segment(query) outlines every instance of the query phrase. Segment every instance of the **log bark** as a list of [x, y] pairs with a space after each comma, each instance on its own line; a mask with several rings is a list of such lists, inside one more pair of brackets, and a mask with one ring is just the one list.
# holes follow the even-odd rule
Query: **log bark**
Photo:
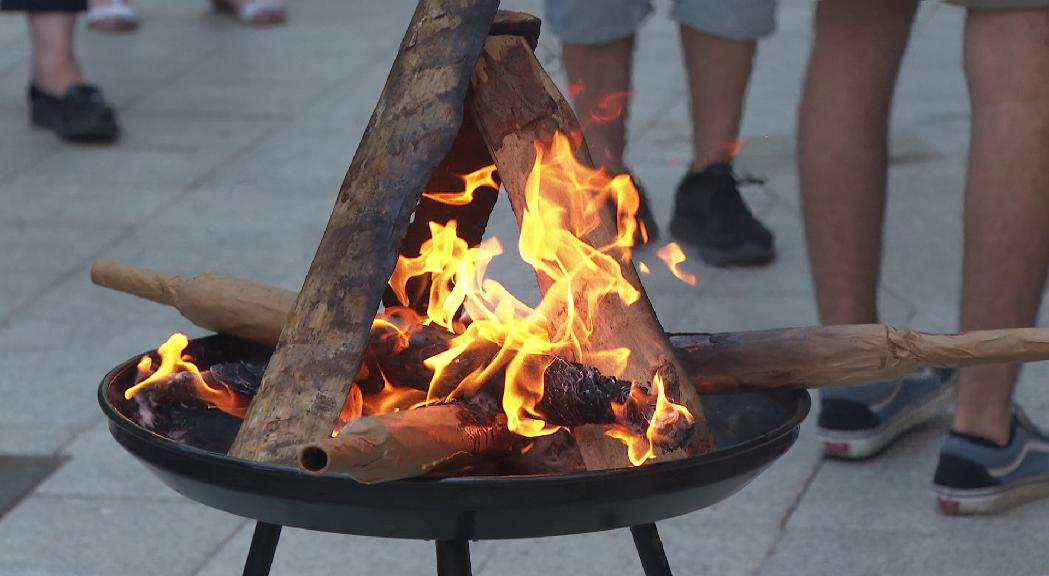
[[[696, 388], [702, 393], [719, 393], [780, 388], [814, 388], [853, 385], [894, 378], [922, 367], [958, 367], [994, 363], [1049, 361], [1049, 327], [974, 331], [952, 334], [928, 333], [879, 324], [805, 327], [710, 334], [670, 334], [670, 342]], [[203, 274], [190, 278], [98, 261], [92, 268], [92, 279], [98, 284], [175, 307], [200, 327], [264, 344], [275, 340], [296, 296], [292, 291], [237, 278]], [[409, 381], [426, 381], [433, 375], [421, 362], [431, 354], [447, 348], [428, 345], [406, 356], [394, 356], [390, 364], [402, 363], [398, 369], [416, 374]], [[229, 298], [230, 294], [253, 292], [258, 298]]]
[[378, 103], [343, 182], [336, 203], [302, 289], [284, 329], [258, 394], [229, 453], [238, 458], [293, 464], [299, 445], [311, 439], [327, 437], [335, 427], [365, 347], [373, 318], [393, 268], [411, 214], [431, 173], [448, 151], [460, 125], [468, 78], [495, 16], [499, 0], [421, 0], [403, 40]]
[[[469, 100], [492, 156], [495, 160], [519, 222], [524, 212], [526, 180], [534, 164], [536, 142], [549, 147], [555, 132], [581, 134], [580, 126], [567, 102], [536, 60], [529, 45], [522, 38], [495, 36], [487, 40], [471, 82]], [[627, 368], [619, 377], [644, 382], [650, 380], [657, 371], [663, 372], [668, 394], [691, 411], [696, 420], [694, 438], [686, 448], [662, 457], [671, 459], [711, 451], [713, 446], [698, 394], [688, 383], [687, 374], [677, 359], [647, 297], [632, 262], [622, 261], [624, 275], [641, 293], [641, 299], [629, 307], [616, 298], [608, 298], [601, 304], [599, 318], [582, 358], [575, 359], [606, 371], [610, 371], [600, 358], [587, 357], [590, 351], [624, 347], [631, 351]], [[622, 444], [605, 436], [604, 430], [585, 427], [573, 430], [589, 470], [630, 466]], [[616, 226], [610, 212], [602, 225], [582, 239], [595, 246], [609, 245], [615, 237]], [[578, 160], [590, 166], [591, 161], [584, 144], [578, 151]], [[540, 278], [540, 289], [545, 292], [544, 278]]]

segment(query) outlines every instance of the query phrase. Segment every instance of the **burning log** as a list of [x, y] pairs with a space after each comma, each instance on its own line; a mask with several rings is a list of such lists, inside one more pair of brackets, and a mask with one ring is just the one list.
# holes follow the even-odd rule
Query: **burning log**
[[475, 401], [426, 407], [355, 419], [346, 425], [336, 437], [305, 445], [299, 452], [298, 463], [305, 471], [313, 473], [348, 473], [360, 482], [373, 483], [461, 469], [485, 460], [509, 455], [522, 444], [506, 427], [506, 418], [493, 401]]
[[[527, 181], [533, 169], [537, 142], [549, 148], [556, 134], [581, 134], [581, 129], [567, 101], [540, 66], [526, 41], [512, 36], [496, 36], [487, 40], [474, 74], [468, 96], [479, 127], [496, 163], [518, 220], [522, 223], [527, 207]], [[695, 418], [694, 437], [684, 450], [666, 455], [675, 458], [707, 452], [714, 448], [698, 395], [688, 383], [688, 375], [676, 357], [644, 291], [635, 268], [628, 258], [618, 258], [623, 276], [639, 293], [638, 300], [630, 305], [610, 295], [599, 303], [598, 322], [594, 323], [579, 360], [610, 373], [615, 371], [613, 358], [600, 352], [624, 348], [631, 351], [625, 369], [619, 375], [629, 380], [648, 381], [658, 370], [665, 375], [670, 396], [687, 407]], [[606, 430], [583, 428], [574, 429], [589, 470], [630, 466], [621, 445], [606, 436]], [[594, 247], [615, 245], [617, 241], [616, 220], [605, 216], [579, 239]], [[592, 165], [584, 144], [575, 151], [583, 164]], [[551, 286], [551, 280], [539, 273], [540, 289], [545, 295]], [[571, 295], [577, 301], [588, 296], [580, 289]]]
[[297, 447], [310, 439], [328, 436], [336, 424], [366, 346], [374, 314], [397, 260], [398, 249], [420, 194], [436, 165], [445, 157], [459, 129], [469, 74], [496, 14], [498, 0], [421, 0], [403, 39], [386, 84], [344, 180], [337, 201], [301, 291], [276, 348], [259, 393], [252, 404], [230, 453], [243, 459], [289, 463], [295, 460]]
[[[348, 423], [336, 437], [304, 446], [299, 453], [299, 466], [311, 473], [348, 473], [360, 482], [373, 483], [431, 474], [445, 474], [494, 459], [523, 453], [528, 446], [534, 454], [518, 458], [531, 460], [530, 466], [561, 473], [578, 470], [578, 459], [566, 456], [567, 448], [563, 443], [541, 443], [512, 434], [507, 428], [507, 418], [498, 405], [488, 395], [479, 395], [465, 401], [419, 407], [414, 409], [359, 418]], [[604, 376], [594, 369], [555, 358], [544, 374], [547, 393], [536, 406], [538, 416], [550, 424], [569, 427], [617, 424], [635, 435], [644, 435], [650, 426], [658, 399], [627, 382]], [[693, 422], [685, 418], [674, 418], [660, 423], [653, 451], [665, 453], [677, 450], [691, 439]]]

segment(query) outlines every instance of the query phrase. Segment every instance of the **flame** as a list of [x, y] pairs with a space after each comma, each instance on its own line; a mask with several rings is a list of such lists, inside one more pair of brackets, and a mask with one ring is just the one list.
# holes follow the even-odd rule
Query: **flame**
[[[694, 419], [686, 407], [675, 403], [667, 398], [662, 375], [657, 372], [653, 378], [652, 385], [655, 401], [647, 428], [642, 435], [620, 425], [614, 427], [605, 434], [623, 442], [628, 447], [628, 457], [633, 465], [639, 466], [648, 460], [656, 457], [656, 450], [662, 443], [666, 435], [663, 431], [683, 417], [690, 425], [694, 423]], [[635, 383], [625, 404], [612, 404], [613, 411], [621, 421], [625, 419], [623, 415], [630, 405], [642, 405], [648, 402], [645, 393]]]
[[638, 269], [641, 274], [650, 275], [651, 271], [649, 267], [643, 262], [638, 262]]
[[[423, 361], [433, 374], [425, 392], [392, 381], [377, 363], [362, 363], [339, 417], [343, 424], [363, 415], [379, 414], [472, 396], [498, 375], [503, 383], [501, 403], [509, 429], [520, 436], [537, 437], [557, 432], [561, 427], [546, 422], [536, 407], [544, 395], [544, 375], [553, 358], [579, 359], [600, 365], [608, 376], [619, 376], [626, 368], [630, 352], [627, 348], [592, 349], [589, 339], [598, 321], [598, 306], [607, 299], [618, 299], [628, 306], [640, 300], [640, 292], [624, 275], [624, 265], [629, 266], [638, 226], [639, 194], [629, 174], [614, 176], [578, 163], [569, 136], [557, 133], [549, 147], [536, 146], [536, 161], [527, 178], [517, 251], [524, 262], [534, 268], [546, 293], [535, 307], [524, 303], [498, 282], [485, 276], [491, 260], [503, 253], [503, 246], [495, 237], [472, 247], [458, 235], [458, 222], [429, 222], [431, 237], [421, 245], [418, 257], [400, 257], [388, 283], [402, 306], [386, 308], [373, 322], [370, 345], [398, 353], [411, 348], [421, 326], [439, 327], [449, 333], [443, 351]], [[623, 424], [614, 426], [612, 433], [625, 442], [632, 462], [638, 465], [653, 457], [666, 423], [684, 416], [692, 420], [686, 409], [666, 399], [661, 379], [654, 379], [652, 393], [636, 383], [626, 406], [611, 406]], [[175, 370], [191, 372], [198, 395], [222, 409], [232, 392], [208, 387], [194, 365], [178, 360], [187, 342], [182, 335], [159, 348], [161, 367], [127, 392], [129, 397]], [[479, 186], [495, 186], [493, 165], [464, 176], [462, 193], [425, 194], [429, 199], [455, 205], [469, 202]], [[430, 281], [426, 312], [420, 313], [409, 308], [408, 284], [417, 277]], [[593, 240], [609, 212], [609, 205], [615, 205], [615, 232]], [[152, 361], [146, 356], [138, 368], [144, 375], [152, 369]], [[647, 427], [637, 425], [636, 414], [650, 414]], [[471, 354], [484, 358], [486, 362], [470, 362]]]
[[663, 260], [673, 275], [682, 281], [690, 285], [696, 285], [697, 281], [696, 276], [680, 269], [679, 265], [687, 259], [682, 249], [678, 243], [671, 242], [657, 250], [657, 256]]
[[463, 191], [454, 193], [438, 193], [424, 192], [421, 196], [446, 204], [460, 206], [469, 204], [473, 201], [474, 195], [477, 189], [483, 187], [499, 188], [499, 184], [494, 179], [493, 175], [497, 169], [494, 164], [482, 168], [475, 171], [462, 177], [465, 186]]
[[222, 411], [242, 419], [247, 409], [248, 402], [226, 386], [214, 388], [207, 383], [196, 365], [192, 362], [192, 358], [185, 360], [181, 354], [188, 345], [188, 339], [184, 334], [175, 333], [156, 350], [161, 360], [160, 365], [151, 373], [153, 361], [149, 356], [143, 356], [137, 366], [139, 377], [149, 374], [148, 376], [127, 389], [124, 394], [125, 399], [130, 400], [141, 391], [170, 382], [171, 377], [179, 373], [188, 373], [191, 379], [193, 394]]
[[[485, 274], [490, 261], [502, 252], [501, 243], [493, 239], [473, 248], [457, 236], [457, 222], [430, 223], [431, 239], [424, 243], [417, 258], [400, 258], [389, 283], [402, 304], [407, 304], [407, 282], [427, 273], [431, 281], [425, 323], [440, 326], [455, 334], [447, 351], [427, 359], [426, 364], [434, 373], [425, 402], [434, 402], [469, 396], [500, 371], [505, 372], [502, 404], [510, 430], [527, 438], [551, 434], [561, 429], [544, 421], [535, 408], [543, 395], [543, 378], [551, 357], [582, 358], [597, 319], [598, 304], [605, 298], [618, 298], [628, 305], [640, 300], [640, 293], [624, 276], [621, 262], [629, 260], [637, 228], [638, 193], [629, 175], [614, 176], [578, 163], [568, 136], [558, 133], [549, 148], [536, 147], [536, 161], [527, 178], [518, 251], [522, 260], [534, 268], [547, 290], [540, 304], [531, 308]], [[599, 227], [609, 204], [616, 205], [616, 234], [598, 247], [581, 240]], [[630, 350], [621, 348], [589, 352], [616, 374], [625, 368]], [[493, 360], [460, 375], [457, 360], [482, 351]], [[388, 393], [403, 409], [406, 394], [387, 382]], [[461, 309], [471, 322], [458, 328], [454, 322]], [[428, 196], [440, 202], [458, 197], [444, 194]], [[369, 409], [382, 410], [389, 406], [379, 405]]]

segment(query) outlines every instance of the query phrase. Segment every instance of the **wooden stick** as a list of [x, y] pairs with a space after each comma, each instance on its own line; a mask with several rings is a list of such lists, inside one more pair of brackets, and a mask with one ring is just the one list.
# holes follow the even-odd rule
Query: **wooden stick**
[[[669, 340], [696, 387], [703, 393], [725, 393], [755, 389], [845, 386], [895, 378], [921, 367], [957, 367], [993, 363], [1049, 361], [1049, 327], [975, 331], [953, 334], [928, 333], [878, 324], [793, 328], [711, 334], [671, 334]], [[98, 261], [92, 268], [92, 279], [98, 284], [174, 306], [198, 326], [265, 344], [276, 337], [294, 299], [296, 293], [244, 279], [204, 274], [189, 279], [144, 269]], [[258, 299], [227, 298], [231, 294], [249, 292], [258, 287]], [[401, 366], [403, 371], [415, 370], [432, 374], [423, 366]], [[414, 353], [415, 361], [397, 357], [397, 361], [420, 362], [426, 357]]]
[[411, 214], [431, 173], [448, 151], [459, 128], [468, 78], [495, 16], [499, 0], [421, 0], [403, 40], [378, 103], [340, 189], [340, 193], [302, 289], [281, 336], [259, 392], [248, 412], [229, 454], [244, 459], [293, 464], [302, 442], [329, 436], [335, 426], [365, 348], [373, 318], [393, 268]]
[[[526, 182], [535, 160], [536, 143], [549, 147], [555, 132], [580, 135], [581, 129], [567, 102], [539, 64], [527, 43], [521, 38], [508, 36], [488, 38], [471, 82], [469, 97], [483, 135], [497, 166], [519, 222], [524, 215]], [[647, 297], [632, 262], [622, 261], [624, 277], [641, 292], [641, 299], [629, 307], [613, 296], [601, 302], [599, 316], [581, 361], [611, 373], [610, 361], [589, 353], [626, 346], [631, 352], [626, 369], [620, 376], [628, 380], [649, 381], [657, 370], [664, 374], [668, 393], [691, 411], [696, 420], [694, 439], [683, 451], [666, 455], [670, 459], [711, 451], [713, 446], [698, 394], [687, 382], [687, 375], [677, 359]], [[629, 466], [627, 455], [619, 443], [605, 436], [604, 430], [585, 427], [574, 431], [589, 469], [603, 469]], [[582, 239], [595, 247], [612, 244], [616, 234], [616, 224], [610, 212], [602, 224]], [[578, 151], [578, 159], [585, 164], [592, 164], [584, 145]], [[549, 282], [540, 276], [540, 289], [545, 293]]]
[[103, 260], [94, 263], [91, 268], [91, 279], [95, 284], [141, 297], [162, 304], [173, 306], [192, 323], [203, 328], [246, 339], [271, 347], [276, 346], [283, 326], [296, 298], [295, 292], [248, 280], [204, 273], [191, 278], [178, 276]]
[[348, 473], [360, 482], [371, 483], [421, 476], [432, 472], [457, 470], [484, 460], [510, 455], [522, 442], [507, 430], [505, 417], [493, 403], [486, 405], [471, 402], [433, 406], [375, 416], [366, 416], [350, 421], [340, 432], [337, 438], [329, 438], [306, 444], [298, 452], [298, 463], [303, 470], [314, 474]]
[[797, 328], [715, 334], [675, 335], [671, 338], [684, 365], [693, 374], [696, 386], [702, 393], [728, 393], [745, 390], [790, 387], [814, 388], [860, 384], [897, 378], [924, 367], [961, 367], [981, 364], [1042, 361], [1049, 360], [1049, 328], [1025, 328], [973, 331], [954, 334], [929, 333], [874, 324]]

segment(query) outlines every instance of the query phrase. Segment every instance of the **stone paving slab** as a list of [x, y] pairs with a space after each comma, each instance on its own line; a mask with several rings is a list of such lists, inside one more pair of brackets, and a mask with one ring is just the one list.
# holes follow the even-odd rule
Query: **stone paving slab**
[[207, 559], [230, 538], [243, 523], [241, 519], [194, 504], [179, 502], [154, 502], [130, 499], [96, 498], [92, 499], [34, 496], [24, 501], [0, 521], [0, 576], [42, 575], [175, 576], [194, 574]]

